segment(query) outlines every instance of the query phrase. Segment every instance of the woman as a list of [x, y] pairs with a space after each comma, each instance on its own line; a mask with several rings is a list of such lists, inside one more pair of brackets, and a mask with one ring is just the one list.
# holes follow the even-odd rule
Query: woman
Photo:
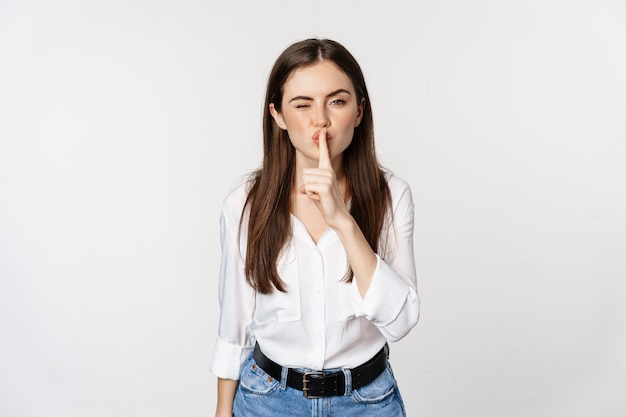
[[387, 342], [402, 339], [417, 322], [419, 311], [413, 252], [413, 204], [410, 189], [404, 181], [379, 167], [374, 150], [372, 113], [364, 78], [358, 63], [342, 45], [330, 40], [311, 39], [292, 44], [278, 58], [269, 76], [263, 121], [264, 155], [262, 166], [248, 181], [232, 191], [224, 201], [221, 219], [222, 254], [219, 291], [221, 314], [212, 370], [218, 377], [217, 416], [307, 416], [314, 415], [405, 416], [403, 403], [389, 364]]

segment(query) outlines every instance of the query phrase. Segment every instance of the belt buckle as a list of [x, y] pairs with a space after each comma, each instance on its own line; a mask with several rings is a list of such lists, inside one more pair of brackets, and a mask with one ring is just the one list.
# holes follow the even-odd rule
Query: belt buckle
[[325, 396], [317, 395], [317, 396], [309, 394], [309, 389], [310, 389], [308, 385], [310, 381], [311, 380], [306, 377], [313, 376], [321, 377], [325, 376], [325, 373], [320, 371], [310, 371], [312, 372], [308, 372], [304, 373], [302, 381], [303, 387], [303, 393], [304, 397], [308, 399], [313, 399], [322, 398]]

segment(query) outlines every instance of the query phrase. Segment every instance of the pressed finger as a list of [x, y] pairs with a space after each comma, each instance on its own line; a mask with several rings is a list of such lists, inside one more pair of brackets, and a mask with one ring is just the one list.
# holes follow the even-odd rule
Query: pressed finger
[[318, 141], [319, 145], [319, 163], [318, 167], [322, 169], [332, 169], [327, 141], [327, 135], [326, 128], [323, 128], [320, 132]]

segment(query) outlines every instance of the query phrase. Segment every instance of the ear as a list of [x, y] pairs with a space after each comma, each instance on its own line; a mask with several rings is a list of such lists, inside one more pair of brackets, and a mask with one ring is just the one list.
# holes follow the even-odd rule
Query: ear
[[269, 105], [269, 109], [272, 116], [275, 121], [280, 128], [284, 130], [287, 130], [287, 126], [281, 113], [275, 108], [274, 103], [270, 103]]
[[359, 104], [358, 104], [356, 117], [355, 119], [355, 123], [354, 128], [358, 127], [362, 119], [364, 113], [365, 99], [366, 98], [362, 98]]

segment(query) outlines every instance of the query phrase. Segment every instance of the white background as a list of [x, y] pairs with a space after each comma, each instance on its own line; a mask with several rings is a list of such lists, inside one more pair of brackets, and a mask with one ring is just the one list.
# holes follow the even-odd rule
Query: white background
[[209, 371], [217, 320], [218, 223], [220, 204], [229, 188], [261, 162], [261, 104], [268, 72], [277, 55], [292, 42], [313, 36], [334, 38], [348, 47], [361, 63], [371, 92], [380, 161], [410, 183], [416, 200], [416, 252], [423, 317], [410, 335], [392, 347], [392, 359], [410, 417], [611, 417], [626, 416], [626, 222], [626, 4], [622, 1], [327, 1], [257, 1], [0, 0], [0, 417], [211, 416], [215, 406], [215, 379]]

